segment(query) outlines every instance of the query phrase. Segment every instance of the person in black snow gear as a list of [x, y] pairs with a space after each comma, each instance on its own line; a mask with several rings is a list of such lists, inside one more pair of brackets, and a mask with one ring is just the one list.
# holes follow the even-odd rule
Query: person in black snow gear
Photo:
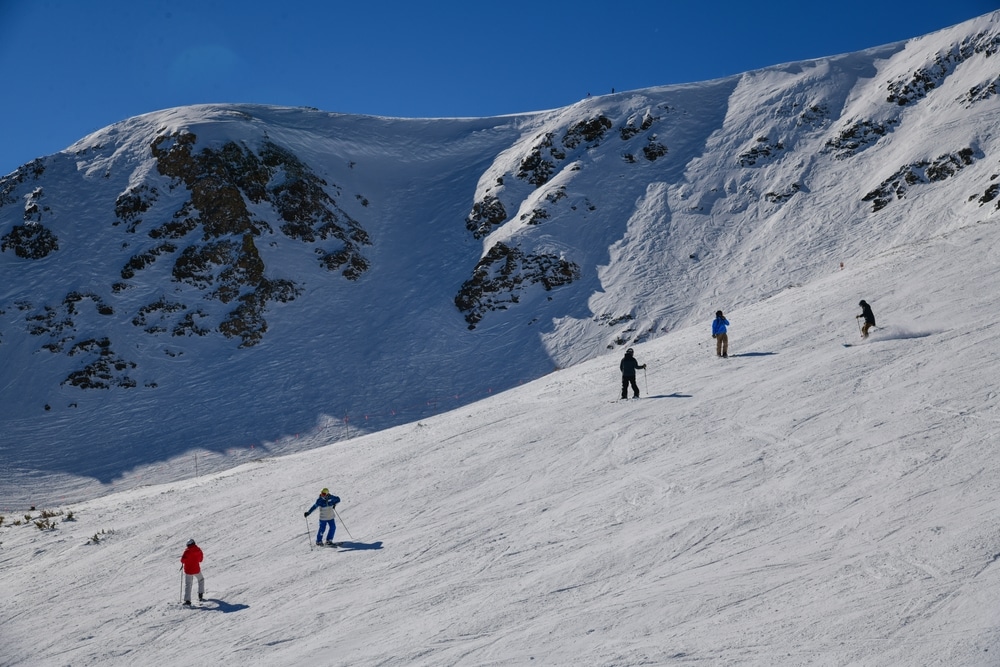
[[856, 319], [864, 318], [864, 323], [861, 329], [861, 334], [862, 338], [867, 338], [869, 334], [870, 329], [876, 326], [875, 317], [869, 304], [864, 300], [860, 300], [859, 305], [862, 309], [862, 313], [856, 316]]
[[627, 399], [628, 389], [630, 383], [633, 391], [633, 398], [639, 398], [639, 389], [636, 380], [636, 369], [646, 369], [646, 364], [640, 365], [634, 357], [634, 352], [632, 348], [628, 348], [623, 358], [620, 363], [620, 368], [622, 375], [622, 382], [621, 399]]
[[330, 494], [328, 488], [323, 488], [318, 498], [314, 504], [309, 510], [304, 513], [307, 518], [313, 510], [319, 508], [319, 529], [316, 538], [316, 544], [321, 546], [323, 543], [323, 537], [324, 529], [327, 529], [326, 544], [331, 547], [334, 544], [333, 539], [336, 529], [335, 520], [335, 507], [340, 502], [340, 498]]
[[717, 356], [724, 357], [728, 357], [728, 338], [727, 329], [729, 322], [724, 316], [722, 310], [716, 312], [716, 317], [712, 324], [712, 335], [716, 340]]

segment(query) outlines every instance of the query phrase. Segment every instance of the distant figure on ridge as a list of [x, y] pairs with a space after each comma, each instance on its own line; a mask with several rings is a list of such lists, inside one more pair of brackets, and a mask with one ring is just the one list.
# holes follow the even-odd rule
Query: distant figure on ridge
[[640, 392], [636, 380], [636, 369], [646, 369], [646, 364], [639, 365], [637, 361], [634, 357], [634, 350], [628, 347], [623, 358], [620, 363], [620, 368], [622, 375], [622, 382], [621, 399], [628, 399], [628, 388], [630, 383], [633, 391], [633, 398], [639, 398]]
[[716, 312], [716, 317], [712, 324], [712, 337], [716, 339], [717, 356], [725, 358], [728, 357], [728, 339], [727, 328], [730, 322], [724, 317], [723, 312], [720, 310]]
[[203, 559], [203, 552], [193, 539], [189, 539], [186, 548], [181, 557], [181, 561], [185, 577], [184, 605], [191, 605], [191, 596], [193, 580], [197, 577], [198, 583], [198, 597], [199, 601], [203, 601], [205, 588], [204, 578], [200, 569], [200, 565]]
[[330, 494], [328, 488], [323, 488], [318, 498], [311, 508], [304, 513], [307, 518], [313, 510], [319, 508], [319, 528], [316, 537], [316, 545], [322, 546], [324, 529], [327, 529], [326, 542], [326, 546], [334, 546], [333, 538], [336, 530], [335, 520], [335, 507], [342, 500], [338, 497]]
[[872, 310], [869, 304], [864, 300], [860, 300], [859, 305], [862, 309], [862, 313], [856, 316], [856, 319], [864, 318], [864, 323], [861, 329], [861, 334], [862, 338], [867, 338], [869, 334], [870, 329], [876, 326], [875, 318]]

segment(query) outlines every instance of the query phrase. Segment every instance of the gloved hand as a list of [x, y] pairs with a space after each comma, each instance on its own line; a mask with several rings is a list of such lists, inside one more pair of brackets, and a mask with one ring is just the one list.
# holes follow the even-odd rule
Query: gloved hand
[[304, 515], [306, 517], [308, 517], [309, 516], [309, 512], [305, 512]]

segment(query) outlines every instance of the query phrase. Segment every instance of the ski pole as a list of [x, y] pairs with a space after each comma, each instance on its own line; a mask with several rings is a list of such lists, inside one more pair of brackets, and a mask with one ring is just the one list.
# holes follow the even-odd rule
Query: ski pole
[[644, 367], [644, 391], [646, 396], [648, 397], [649, 393], [648, 392], [648, 381], [646, 373], [646, 369]]
[[861, 319], [860, 318], [856, 318], [859, 328], [859, 332], [862, 336], [863, 338], [864, 334], [861, 321]]
[[181, 580], [180, 584], [180, 588], [179, 601], [183, 602], [184, 577], [183, 567], [183, 564], [180, 569]]
[[313, 541], [311, 537], [311, 530], [308, 522], [308, 518], [307, 515], [304, 519], [306, 523], [307, 527], [307, 538], [309, 541], [310, 548], [312, 551], [313, 545]]
[[346, 525], [343, 521], [335, 507], [334, 506], [334, 511], [337, 516], [337, 517], [344, 529], [352, 540], [354, 539]]

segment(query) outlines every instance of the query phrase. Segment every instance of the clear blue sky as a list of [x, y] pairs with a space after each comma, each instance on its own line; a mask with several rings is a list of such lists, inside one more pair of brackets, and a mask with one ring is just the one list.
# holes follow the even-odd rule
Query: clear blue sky
[[568, 106], [586, 95], [711, 79], [775, 64], [851, 52], [925, 34], [1000, 8], [1000, 0], [842, 0], [832, 3], [784, 0], [766, 2], [675, 0], [618, 3], [587, 0], [296, 1], [218, 0], [0, 0], [0, 57], [3, 95], [0, 104], [0, 176], [36, 157], [55, 153], [91, 132], [131, 116], [175, 106], [207, 102], [243, 102], [316, 107], [326, 111], [407, 117], [488, 116]]

